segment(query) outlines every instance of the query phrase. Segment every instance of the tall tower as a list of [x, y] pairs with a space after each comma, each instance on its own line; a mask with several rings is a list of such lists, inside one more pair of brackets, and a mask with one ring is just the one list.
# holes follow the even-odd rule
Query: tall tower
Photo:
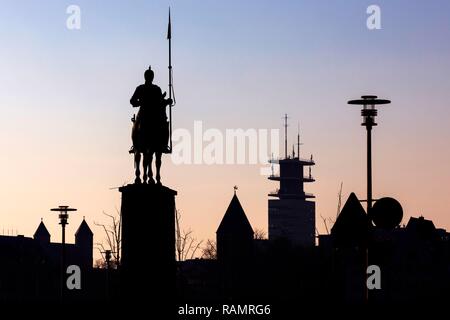
[[[287, 116], [285, 116], [285, 157], [281, 159], [271, 159], [270, 163], [279, 165], [279, 175], [275, 174], [270, 175], [268, 180], [279, 181], [279, 188], [268, 195], [275, 198], [268, 201], [269, 217], [269, 239], [285, 238], [295, 245], [304, 246], [315, 246], [315, 202], [310, 200], [315, 198], [313, 194], [304, 192], [304, 183], [314, 182], [315, 181], [311, 174], [311, 166], [316, 165], [311, 154], [310, 159], [302, 159], [300, 156], [300, 137], [298, 132], [297, 143], [297, 156], [294, 151], [291, 157], [287, 153]], [[309, 169], [306, 175], [304, 173], [305, 166]]]

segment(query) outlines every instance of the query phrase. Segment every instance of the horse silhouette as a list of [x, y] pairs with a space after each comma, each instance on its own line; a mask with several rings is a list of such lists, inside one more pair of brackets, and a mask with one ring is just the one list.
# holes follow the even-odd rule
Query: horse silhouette
[[135, 183], [141, 183], [140, 170], [141, 154], [143, 157], [143, 183], [149, 183], [154, 184], [153, 173], [152, 168], [153, 154], [155, 154], [156, 178], [157, 183], [161, 185], [161, 177], [160, 173], [162, 153], [168, 152], [169, 125], [167, 120], [166, 111], [166, 107], [172, 103], [172, 99], [165, 99], [166, 92], [162, 93], [160, 87], [152, 83], [154, 78], [154, 74], [150, 67], [144, 72], [145, 83], [137, 87], [133, 95], [130, 100], [131, 105], [139, 108], [137, 116], [132, 118], [133, 123], [132, 134], [133, 147], [131, 148], [130, 153], [134, 153], [135, 173]]

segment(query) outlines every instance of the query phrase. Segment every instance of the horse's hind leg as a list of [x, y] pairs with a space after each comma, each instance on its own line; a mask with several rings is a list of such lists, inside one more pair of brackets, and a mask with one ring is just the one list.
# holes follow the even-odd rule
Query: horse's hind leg
[[150, 165], [149, 160], [149, 153], [147, 152], [146, 151], [143, 155], [143, 171], [144, 169], [143, 177], [143, 181], [146, 185], [147, 181], [149, 170]]
[[158, 184], [161, 184], [161, 175], [160, 177], [161, 161], [162, 154], [161, 152], [157, 152], [155, 153], [155, 157], [156, 175], [156, 179]]
[[135, 157], [134, 155], [135, 163], [135, 174], [136, 178], [135, 179], [135, 183], [137, 184], [141, 183], [140, 174], [140, 166], [141, 154], [135, 150], [134, 149], [135, 153]]
[[149, 183], [154, 184], [155, 182], [153, 178], [152, 163], [153, 157], [153, 153], [151, 152], [150, 151], [147, 155], [147, 164], [149, 180]]

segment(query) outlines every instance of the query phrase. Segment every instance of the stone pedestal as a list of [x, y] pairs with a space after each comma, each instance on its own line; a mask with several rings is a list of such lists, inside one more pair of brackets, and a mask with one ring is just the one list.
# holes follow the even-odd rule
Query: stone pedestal
[[177, 192], [166, 187], [162, 186], [142, 184], [131, 184], [118, 189], [122, 194], [121, 212], [122, 218], [122, 246], [121, 269], [121, 293], [122, 299], [128, 302], [136, 302], [140, 304], [152, 304], [160, 306], [170, 304], [175, 298], [175, 279], [176, 275], [175, 254], [175, 196]]

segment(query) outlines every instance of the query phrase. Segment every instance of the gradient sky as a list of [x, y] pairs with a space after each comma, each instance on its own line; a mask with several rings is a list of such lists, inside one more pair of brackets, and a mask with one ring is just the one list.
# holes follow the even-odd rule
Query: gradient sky
[[[450, 1], [187, 1], [1, 1], [0, 6], [0, 147], [1, 194], [0, 209], [0, 232], [12, 229], [31, 237], [42, 216], [56, 242], [60, 240], [57, 216], [48, 209], [64, 203], [80, 210], [69, 218], [69, 242], [84, 215], [96, 233], [96, 242], [103, 239], [102, 231], [92, 225], [94, 221], [106, 221], [101, 212], [113, 213], [120, 205], [120, 193], [114, 188], [133, 180], [133, 162], [129, 153], [132, 110], [129, 99], [135, 87], [143, 81], [143, 71], [151, 64], [156, 73], [155, 82], [167, 91], [167, 7], [172, 6], [174, 80], [178, 103], [174, 111], [174, 127], [192, 130], [194, 120], [202, 120], [204, 128], [281, 128], [284, 112], [291, 116], [290, 141], [294, 140], [297, 120], [301, 126], [303, 157], [313, 153], [317, 164], [312, 171], [318, 182], [307, 186], [307, 191], [317, 194], [317, 228], [324, 233], [320, 216], [335, 217], [340, 181], [344, 183], [344, 199], [352, 190], [361, 198], [365, 198], [365, 133], [358, 108], [346, 105], [346, 101], [364, 94], [374, 94], [392, 100], [392, 104], [379, 111], [378, 126], [374, 130], [374, 197], [391, 196], [402, 202], [405, 222], [412, 216], [424, 215], [440, 227], [450, 229], [450, 147], [450, 111]], [[212, 238], [233, 194], [233, 185], [239, 185], [238, 195], [254, 228], [267, 228], [267, 193], [277, 185], [259, 174], [260, 165], [173, 165], [166, 155], [163, 164], [163, 183], [178, 191], [177, 206], [182, 211], [184, 227], [193, 229], [199, 239]], [[366, 9], [371, 3], [381, 6], [382, 30], [369, 31], [366, 26]], [[66, 9], [72, 3], [81, 7], [81, 30], [68, 30]]]

